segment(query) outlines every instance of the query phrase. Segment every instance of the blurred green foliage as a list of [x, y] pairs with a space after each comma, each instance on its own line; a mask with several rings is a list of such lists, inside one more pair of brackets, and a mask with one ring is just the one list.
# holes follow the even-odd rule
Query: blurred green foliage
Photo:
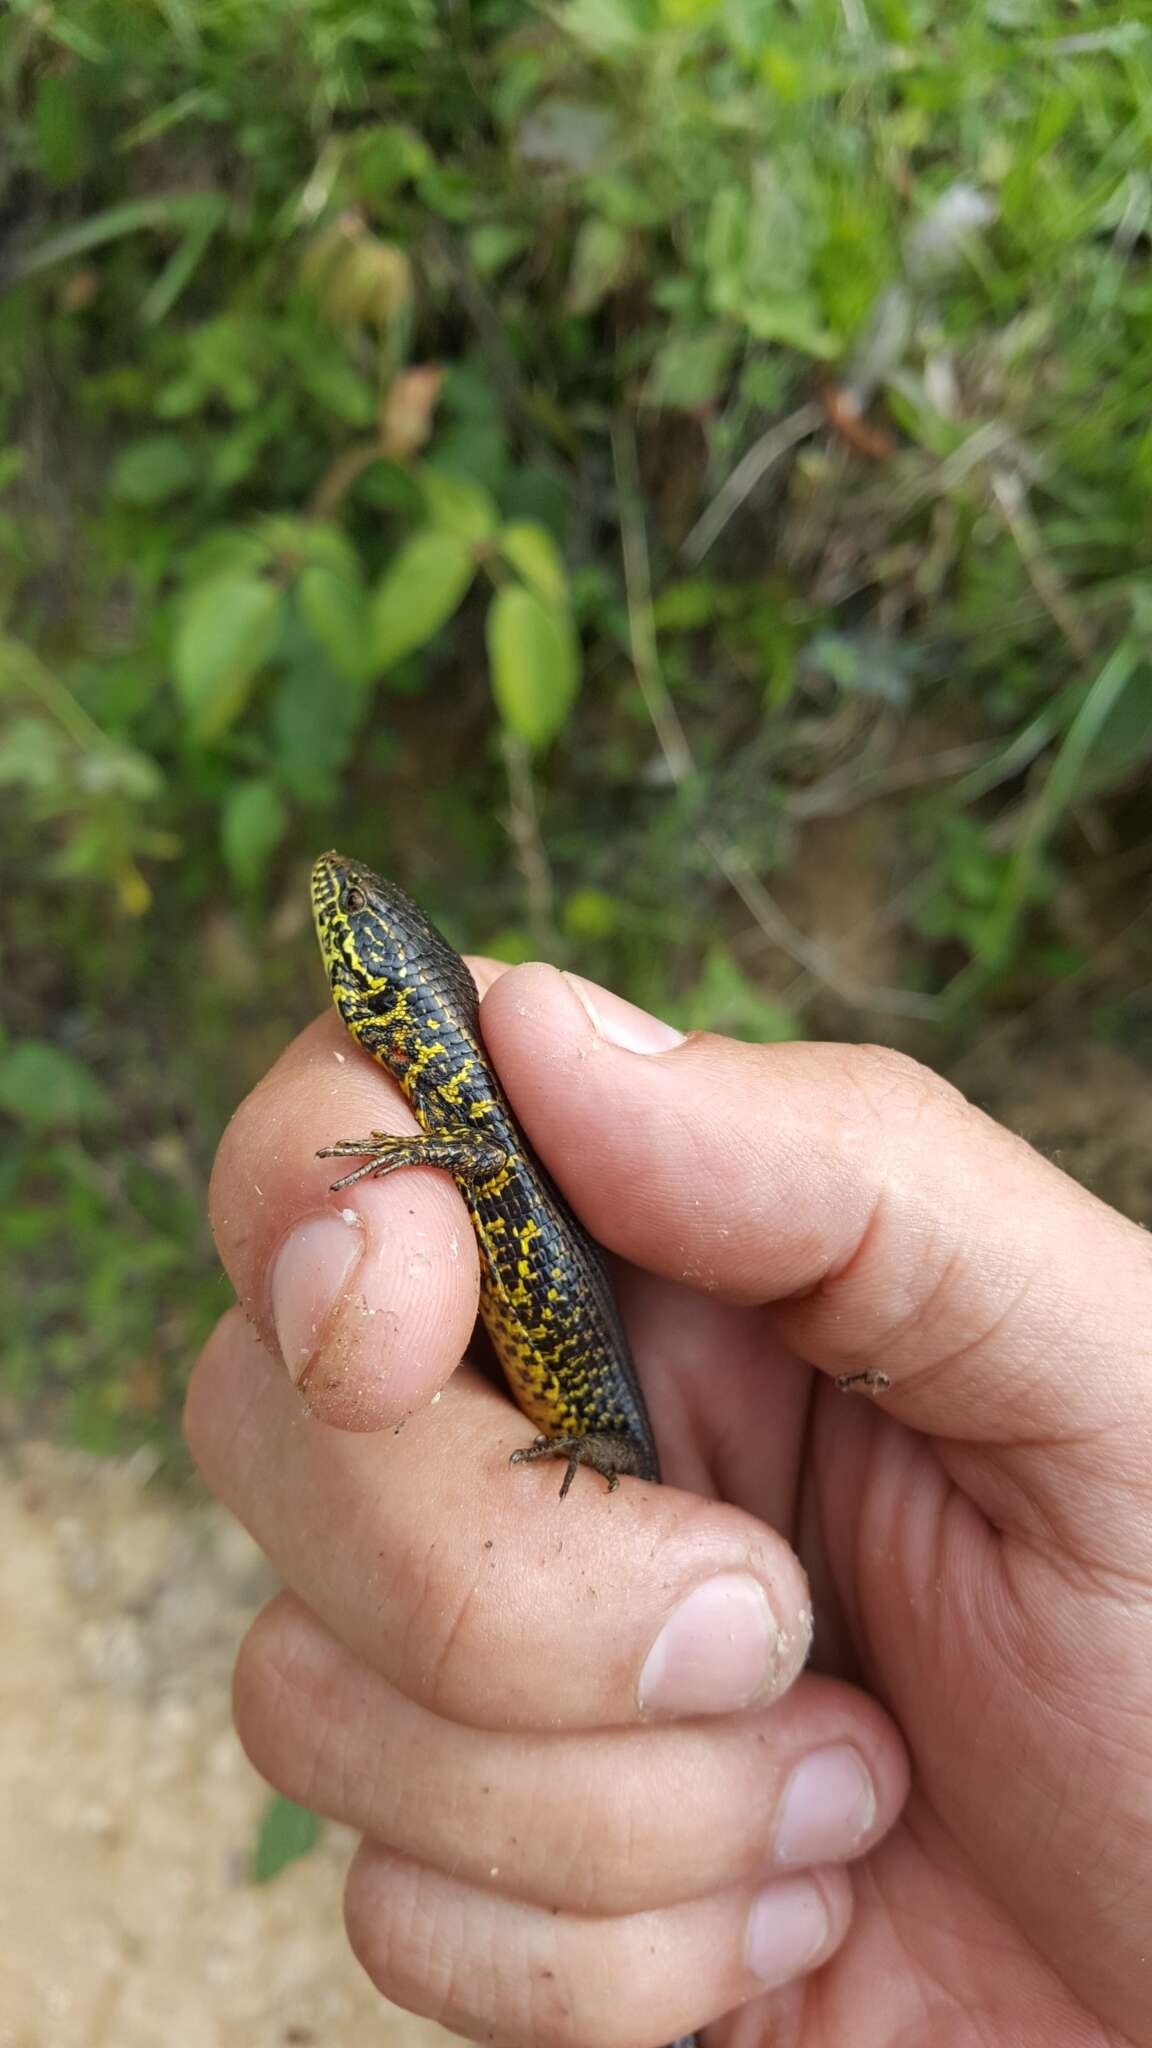
[[[2, 1278], [11, 1301], [10, 1391], [68, 1390], [73, 1422], [90, 1439], [164, 1424], [179, 1365], [220, 1301], [201, 1221], [204, 1175], [222, 1115], [317, 998], [300, 905], [308, 857], [333, 840], [401, 876], [463, 943], [572, 959], [685, 1021], [768, 1039], [804, 1030], [933, 1031], [940, 1058], [991, 1002], [1015, 1002], [1084, 955], [1061, 915], [1062, 890], [1107, 853], [1140, 877], [1136, 793], [1152, 752], [1152, 440], [1146, 374], [1152, 337], [1152, 25], [1111, 8], [1027, 0], [943, 7], [916, 0], [232, 0], [11, 0], [0, 25], [0, 845], [5, 863]], [[771, 899], [826, 859], [831, 818], [870, 868], [884, 975], [845, 971]]]

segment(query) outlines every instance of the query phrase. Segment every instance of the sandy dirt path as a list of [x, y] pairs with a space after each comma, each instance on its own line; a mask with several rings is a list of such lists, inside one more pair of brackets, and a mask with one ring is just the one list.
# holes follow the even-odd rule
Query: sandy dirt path
[[352, 1836], [328, 1828], [317, 1850], [262, 1887], [249, 1882], [251, 1848], [268, 1794], [240, 1751], [228, 1719], [230, 1666], [240, 1636], [273, 1582], [244, 1532], [190, 1488], [184, 1497], [154, 1483], [151, 1455], [108, 1461], [33, 1443], [2, 1454], [0, 1493], [0, 2048], [448, 2048], [454, 2037], [383, 2004], [344, 1944], [339, 1899]]

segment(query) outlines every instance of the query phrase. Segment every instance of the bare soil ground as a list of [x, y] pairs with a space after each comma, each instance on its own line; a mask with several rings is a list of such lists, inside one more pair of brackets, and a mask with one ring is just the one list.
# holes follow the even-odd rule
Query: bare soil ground
[[339, 1900], [353, 1838], [329, 1828], [317, 1850], [260, 1887], [249, 1882], [251, 1849], [267, 1793], [240, 1750], [229, 1721], [229, 1672], [236, 1645], [273, 1581], [250, 1540], [213, 1505], [151, 1485], [151, 1456], [105, 1461], [38, 1443], [7, 1451], [0, 1469], [0, 1993], [0, 2048], [448, 2048], [452, 2037], [383, 2003], [353, 1961], [343, 1937]]

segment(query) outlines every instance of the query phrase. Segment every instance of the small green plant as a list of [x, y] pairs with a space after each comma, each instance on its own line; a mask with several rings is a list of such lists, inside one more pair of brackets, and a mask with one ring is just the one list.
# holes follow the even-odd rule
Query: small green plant
[[[378, 0], [125, 8], [119, 0], [13, 0], [0, 27], [0, 753], [6, 1216], [0, 1262], [18, 1301], [7, 1383], [24, 1397], [54, 1389], [89, 1439], [162, 1413], [219, 1295], [199, 1217], [218, 1124], [313, 1000], [303, 878], [316, 848], [335, 841], [398, 873], [461, 942], [569, 960], [684, 1022], [759, 1036], [887, 1030], [942, 1058], [997, 1004], [1037, 999], [1058, 960], [1090, 962], [1091, 891], [1143, 888], [1139, 789], [1152, 755], [1147, 105], [1152, 97], [1152, 26], [1051, 0], [987, 7], [801, 0]], [[841, 970], [842, 898], [862, 879], [854, 962], [881, 938], [885, 971]]]
[[294, 1862], [312, 1853], [320, 1838], [321, 1823], [315, 1814], [278, 1794], [272, 1794], [262, 1814], [252, 1855], [251, 1882], [260, 1885], [270, 1883]]

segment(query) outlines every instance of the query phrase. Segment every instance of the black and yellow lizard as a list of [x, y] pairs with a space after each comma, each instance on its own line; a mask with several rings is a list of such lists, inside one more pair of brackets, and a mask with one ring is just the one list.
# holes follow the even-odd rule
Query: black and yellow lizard
[[351, 1035], [396, 1078], [422, 1129], [419, 1136], [372, 1135], [333, 1143], [319, 1156], [362, 1159], [335, 1187], [411, 1165], [432, 1165], [450, 1171], [466, 1203], [478, 1245], [481, 1271], [480, 1313], [514, 1399], [542, 1434], [514, 1456], [515, 1463], [552, 1455], [569, 1460], [560, 1495], [564, 1496], [580, 1463], [597, 1469], [614, 1489], [621, 1472], [654, 1481], [661, 1477], [651, 1424], [599, 1249], [578, 1222], [520, 1130], [483, 1046], [476, 987], [463, 960], [404, 891], [336, 853], [317, 859], [311, 878], [314, 919], [335, 1005]]

